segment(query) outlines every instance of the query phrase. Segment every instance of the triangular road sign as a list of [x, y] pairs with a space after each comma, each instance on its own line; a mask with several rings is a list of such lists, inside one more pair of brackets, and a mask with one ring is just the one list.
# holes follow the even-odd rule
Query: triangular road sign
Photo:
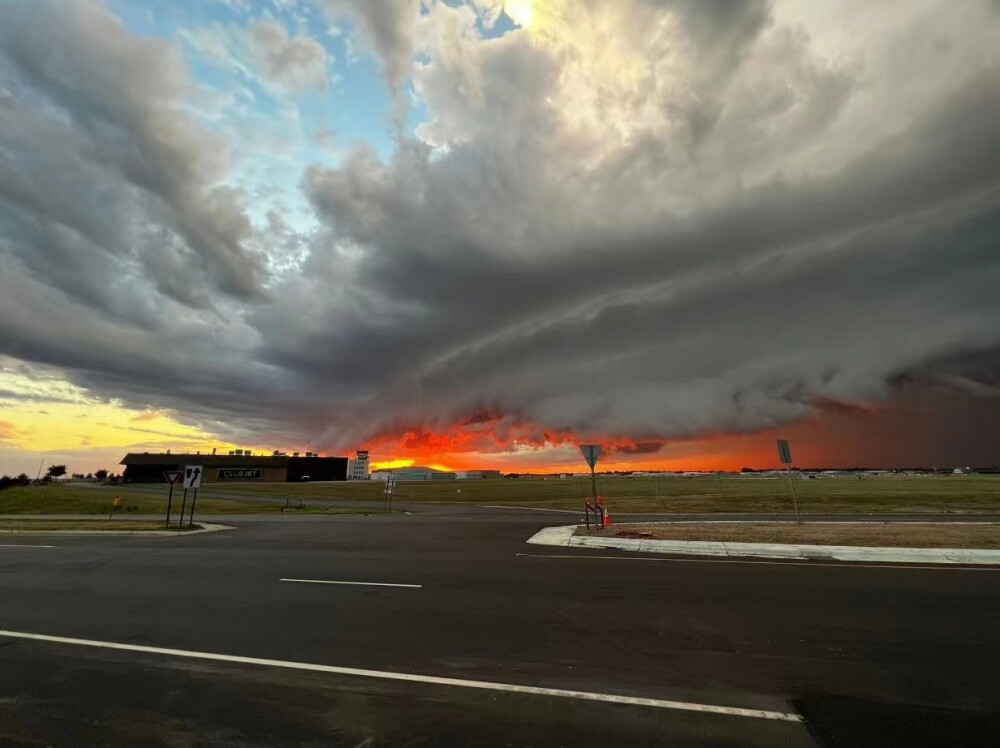
[[183, 471], [164, 471], [163, 474], [164, 479], [166, 480], [168, 484], [174, 485], [180, 482], [184, 474]]
[[580, 449], [590, 468], [594, 468], [602, 452], [602, 445], [580, 445]]

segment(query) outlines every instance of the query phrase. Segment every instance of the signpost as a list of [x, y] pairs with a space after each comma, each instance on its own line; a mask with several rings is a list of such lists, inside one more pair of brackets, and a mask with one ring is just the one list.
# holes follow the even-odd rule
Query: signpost
[[193, 517], [193, 510], [197, 495], [197, 490], [200, 486], [203, 471], [203, 467], [198, 465], [187, 465], [184, 469], [182, 479], [182, 485], [184, 490], [182, 502], [182, 507], [178, 527], [182, 526], [185, 512], [187, 493], [188, 489], [194, 489], [194, 494], [192, 508], [192, 519]]
[[[590, 468], [592, 481], [592, 490], [593, 506], [595, 513], [595, 518], [597, 515], [597, 501], [596, 480], [595, 467], [602, 451], [602, 445], [586, 444], [580, 444], [581, 453], [582, 453]], [[590, 503], [585, 501], [585, 505], [587, 512], [587, 522], [589, 530], [589, 521]], [[596, 525], [601, 526], [600, 520], [598, 520]]]
[[172, 494], [175, 484], [181, 481], [184, 474], [184, 471], [166, 471], [162, 473], [169, 485], [167, 515], [166, 516], [165, 527], [169, 528], [170, 517], [172, 502]]
[[781, 461], [786, 467], [788, 474], [789, 482], [797, 524], [802, 524], [797, 505], [797, 498], [795, 493], [794, 482], [791, 471], [792, 457], [789, 441], [780, 439], [777, 442], [779, 457]]
[[396, 476], [390, 473], [387, 477], [383, 493], [384, 505], [384, 509], [387, 513], [391, 513], [392, 503], [392, 499], [396, 482]]

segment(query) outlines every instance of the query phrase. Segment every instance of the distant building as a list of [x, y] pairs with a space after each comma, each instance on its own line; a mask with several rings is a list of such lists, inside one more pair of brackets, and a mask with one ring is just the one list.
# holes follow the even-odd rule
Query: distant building
[[455, 472], [455, 478], [462, 480], [500, 479], [503, 476], [499, 470], [466, 470]]
[[369, 452], [366, 450], [358, 450], [356, 454], [356, 458], [348, 458], [347, 480], [370, 480], [370, 469]]
[[419, 466], [410, 466], [408, 467], [376, 470], [371, 474], [371, 478], [377, 480], [387, 480], [390, 475], [394, 475], [397, 481], [419, 481], [449, 479], [455, 479], [457, 475], [453, 472], [442, 471], [427, 467]]
[[344, 457], [322, 457], [310, 452], [305, 457], [284, 455], [254, 456], [247, 450], [235, 450], [231, 455], [168, 453], [128, 453], [119, 464], [126, 465], [121, 478], [127, 483], [165, 483], [164, 472], [181, 470], [187, 465], [201, 466], [203, 470], [202, 483], [229, 482], [297, 482], [306, 479], [313, 481], [347, 481], [348, 458]]

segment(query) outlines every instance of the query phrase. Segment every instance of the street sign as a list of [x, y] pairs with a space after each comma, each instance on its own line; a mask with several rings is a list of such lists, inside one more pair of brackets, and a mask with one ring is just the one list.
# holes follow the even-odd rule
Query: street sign
[[202, 466], [193, 465], [185, 466], [182, 487], [186, 489], [200, 487], [202, 472]]
[[167, 483], [172, 486], [180, 482], [184, 474], [184, 471], [164, 471], [163, 476]]
[[602, 446], [589, 444], [590, 445], [580, 445], [581, 451], [590, 468], [593, 470], [602, 452]]
[[782, 464], [788, 465], [792, 465], [792, 458], [789, 441], [780, 439], [777, 442], [779, 456]]

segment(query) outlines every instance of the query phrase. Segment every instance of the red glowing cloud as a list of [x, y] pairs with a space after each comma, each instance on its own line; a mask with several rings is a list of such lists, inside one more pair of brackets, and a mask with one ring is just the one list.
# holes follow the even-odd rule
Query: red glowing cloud
[[638, 438], [616, 434], [580, 435], [520, 421], [495, 409], [481, 410], [445, 428], [411, 427], [381, 434], [367, 444], [377, 465], [394, 461], [459, 469], [490, 468], [510, 472], [577, 472], [587, 469], [577, 447], [582, 442], [601, 443], [605, 449], [599, 465], [602, 470], [716, 470], [737, 471], [744, 467], [778, 467], [775, 439], [790, 439], [796, 465], [803, 467], [949, 467], [969, 465], [989, 466], [996, 463], [992, 440], [982, 435], [996, 434], [996, 423], [1000, 421], [1000, 398], [987, 401], [959, 392], [924, 385], [900, 389], [888, 402], [880, 405], [819, 402], [815, 416], [749, 434], [709, 434], [686, 439]]

